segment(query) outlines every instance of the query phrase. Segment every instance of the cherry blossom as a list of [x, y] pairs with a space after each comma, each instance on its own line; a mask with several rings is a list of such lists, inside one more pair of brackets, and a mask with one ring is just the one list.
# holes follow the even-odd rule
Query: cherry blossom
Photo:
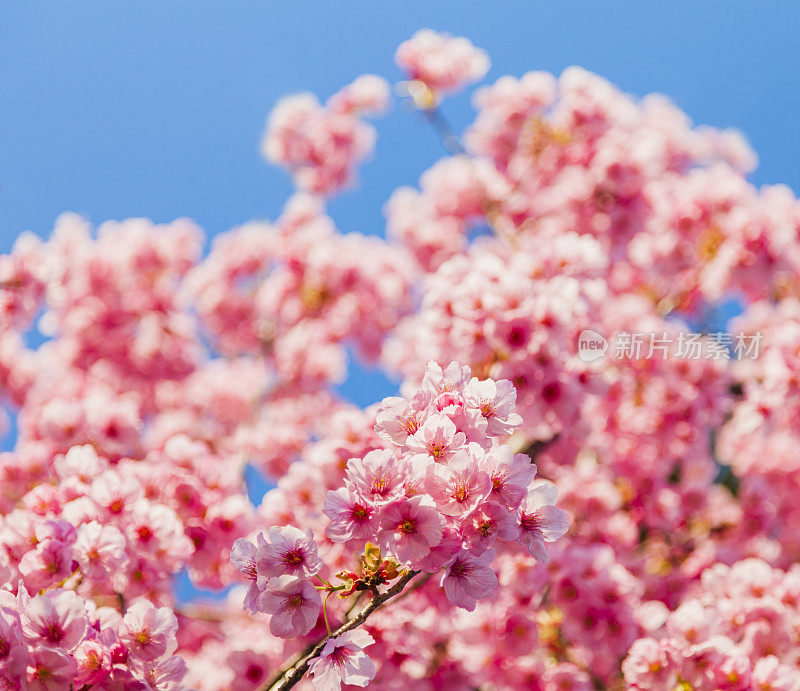
[[[800, 411], [800, 205], [789, 187], [751, 185], [756, 158], [740, 133], [698, 126], [660, 94], [636, 98], [581, 68], [500, 77], [473, 93], [474, 116], [461, 132], [447, 121], [447, 97], [486, 76], [489, 56], [466, 39], [422, 29], [397, 49], [396, 87], [370, 73], [326, 94], [292, 94], [276, 104], [268, 119], [261, 153], [288, 172], [296, 189], [274, 219], [249, 221], [207, 239], [187, 218], [160, 225], [140, 218], [92, 224], [74, 213], [61, 214], [47, 238], [24, 232], [0, 259], [0, 421], [13, 423], [13, 448], [0, 454], [0, 689], [157, 689], [161, 691], [262, 691], [273, 684], [442, 689], [698, 689], [800, 688], [797, 638], [800, 595], [800, 467], [797, 452]], [[381, 128], [366, 121], [392, 108], [394, 92], [443, 138], [443, 156], [406, 185], [387, 194], [385, 235], [342, 232], [326, 207], [335, 195], [355, 185]], [[388, 396], [361, 409], [336, 388], [361, 366], [387, 376]], [[608, 340], [608, 351], [588, 362], [579, 344], [584, 331]], [[176, 595], [175, 580], [221, 596], [184, 602]], [[739, 317], [719, 325], [716, 314], [735, 300]]]

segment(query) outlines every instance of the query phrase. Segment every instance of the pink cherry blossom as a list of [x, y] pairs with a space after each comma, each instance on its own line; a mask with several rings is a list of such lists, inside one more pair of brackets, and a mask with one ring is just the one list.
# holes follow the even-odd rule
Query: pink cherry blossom
[[259, 598], [259, 610], [272, 615], [270, 621], [270, 630], [273, 634], [282, 638], [288, 638], [305, 635], [312, 629], [316, 622], [320, 611], [321, 599], [318, 591], [308, 580], [288, 575], [284, 575], [269, 581], [266, 588]]
[[519, 509], [520, 541], [526, 548], [531, 555], [539, 561], [545, 563], [549, 562], [549, 557], [545, 549], [544, 542], [553, 542], [565, 534], [569, 527], [569, 521], [564, 511], [554, 506], [557, 496], [557, 490], [555, 486], [549, 483], [543, 483], [531, 490], [523, 501]]
[[493, 545], [496, 540], [507, 541], [514, 541], [519, 537], [520, 527], [515, 514], [504, 507], [487, 501], [466, 517], [460, 532], [465, 547], [472, 553], [476, 555], [480, 554]]
[[498, 584], [498, 580], [490, 565], [495, 555], [492, 550], [487, 550], [477, 557], [466, 550], [461, 550], [446, 567], [441, 579], [441, 584], [450, 602], [457, 606], [470, 611], [474, 610], [478, 599], [488, 598], [493, 594]]
[[464, 396], [468, 404], [478, 409], [488, 423], [488, 433], [497, 435], [504, 434], [510, 434], [514, 429], [522, 424], [522, 418], [514, 410], [516, 402], [516, 392], [510, 380], [501, 380], [497, 382], [490, 380], [481, 381], [473, 377], [464, 390]]
[[374, 643], [374, 638], [362, 630], [351, 630], [328, 640], [318, 658], [312, 661], [309, 668], [316, 691], [338, 691], [343, 683], [350, 685], [363, 687], [368, 685], [375, 675], [376, 669], [374, 664], [363, 650]]
[[[248, 589], [244, 597], [244, 607], [252, 612], [256, 611], [257, 600], [266, 583], [267, 578], [264, 574], [259, 578], [257, 563], [258, 548], [247, 539], [239, 538], [234, 543], [230, 555], [231, 563], [245, 578], [248, 582]], [[267, 545], [262, 533], [259, 533], [257, 537], [260, 547]]]
[[70, 685], [75, 676], [76, 670], [76, 662], [72, 657], [60, 650], [49, 648], [36, 648], [31, 651], [26, 674], [26, 689], [33, 691], [61, 691]]
[[126, 545], [124, 535], [115, 527], [93, 521], [82, 525], [78, 530], [77, 537], [73, 546], [74, 556], [84, 576], [94, 579], [99, 579], [111, 573], [124, 562]]
[[346, 482], [357, 492], [379, 506], [401, 497], [404, 474], [403, 465], [392, 451], [375, 449], [366, 454], [363, 459], [354, 458], [348, 461]]
[[75, 648], [84, 637], [88, 624], [85, 606], [81, 598], [71, 591], [56, 589], [29, 599], [20, 617], [22, 633], [30, 643], [69, 652]]
[[269, 542], [260, 545], [257, 552], [257, 574], [269, 578], [285, 575], [302, 576], [312, 576], [320, 570], [321, 562], [318, 556], [316, 543], [310, 529], [305, 532], [291, 526], [269, 528]]
[[151, 661], [170, 655], [175, 651], [177, 644], [175, 637], [178, 625], [175, 615], [170, 608], [165, 607], [157, 608], [151, 603], [140, 598], [129, 607], [119, 626], [119, 639], [127, 648], [131, 657], [145, 661]]
[[341, 542], [358, 538], [367, 539], [375, 533], [377, 524], [377, 509], [353, 490], [346, 488], [335, 490], [329, 491], [326, 495], [323, 511], [332, 521], [326, 529], [326, 536], [335, 542]]
[[467, 83], [478, 80], [485, 75], [489, 68], [489, 59], [483, 51], [476, 48], [465, 38], [456, 38], [429, 30], [420, 30], [410, 39], [401, 44], [395, 56], [396, 62], [414, 79], [420, 80], [434, 90], [449, 91], [457, 90]]
[[444, 522], [431, 498], [423, 495], [397, 501], [383, 508], [380, 538], [390, 552], [403, 562], [413, 562], [426, 556], [441, 540]]
[[466, 435], [462, 432], [457, 432], [455, 424], [450, 418], [440, 414], [435, 414], [427, 418], [420, 429], [406, 439], [406, 446], [413, 452], [420, 454], [427, 454], [437, 462], [446, 462], [466, 443]]
[[429, 465], [426, 483], [428, 492], [433, 498], [439, 510], [446, 515], [463, 516], [472, 512], [488, 497], [492, 487], [489, 475], [483, 471], [473, 453], [465, 451], [461, 451], [450, 458], [446, 466], [439, 464]]
[[537, 468], [525, 454], [514, 454], [509, 446], [502, 446], [492, 450], [483, 460], [484, 469], [489, 473], [492, 484], [491, 498], [512, 510], [516, 510], [524, 498], [531, 483], [536, 475]]

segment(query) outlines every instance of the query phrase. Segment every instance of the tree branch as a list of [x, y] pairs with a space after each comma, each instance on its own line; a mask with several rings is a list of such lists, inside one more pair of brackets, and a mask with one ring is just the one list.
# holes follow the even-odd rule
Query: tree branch
[[398, 580], [398, 582], [383, 594], [375, 592], [371, 601], [357, 616], [347, 621], [332, 633], [316, 643], [312, 644], [303, 651], [298, 659], [287, 668], [282, 668], [260, 691], [285, 691], [295, 686], [303, 677], [308, 668], [310, 662], [319, 655], [329, 639], [337, 637], [363, 624], [371, 614], [386, 602], [402, 592], [406, 585], [420, 572], [411, 570]]

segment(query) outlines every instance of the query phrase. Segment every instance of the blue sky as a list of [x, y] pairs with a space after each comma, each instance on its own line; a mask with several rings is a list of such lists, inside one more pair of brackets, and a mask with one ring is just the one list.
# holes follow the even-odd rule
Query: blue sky
[[[518, 2], [301, 2], [181, 0], [80, 1], [5, 0], [0, 7], [0, 251], [6, 251], [25, 228], [47, 235], [57, 215], [66, 210], [80, 212], [95, 222], [141, 215], [163, 222], [185, 215], [196, 219], [210, 236], [251, 218], [275, 218], [291, 189], [286, 174], [262, 162], [257, 149], [268, 110], [282, 94], [309, 89], [324, 98], [362, 72], [375, 72], [395, 81], [401, 78], [392, 58], [396, 45], [424, 26], [466, 36], [490, 53], [494, 65], [486, 81], [536, 68], [557, 72], [576, 63], [607, 77], [632, 94], [666, 93], [698, 123], [743, 129], [762, 161], [753, 179], [757, 184], [783, 182], [800, 191], [800, 89], [799, 3], [792, 2], [744, 2], [733, 0], [689, 2], [527, 0]], [[383, 228], [382, 206], [394, 187], [416, 183], [420, 173], [444, 154], [435, 136], [416, 115], [397, 107], [380, 123], [376, 157], [362, 168], [362, 185], [332, 203], [329, 211], [342, 229], [381, 234]], [[391, 382], [357, 369], [342, 391], [353, 400], [364, 405], [392, 391]], [[446, 101], [444, 110], [459, 130], [470, 121], [467, 94]]]

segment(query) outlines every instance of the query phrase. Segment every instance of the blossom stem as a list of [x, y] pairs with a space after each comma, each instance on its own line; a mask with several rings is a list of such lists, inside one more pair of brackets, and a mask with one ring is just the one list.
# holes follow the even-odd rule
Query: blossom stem
[[363, 624], [372, 613], [386, 602], [401, 593], [407, 584], [420, 572], [411, 569], [403, 575], [386, 593], [375, 595], [370, 602], [358, 615], [347, 621], [335, 631], [329, 634], [319, 641], [307, 647], [296, 661], [281, 669], [260, 691], [285, 691], [295, 686], [303, 677], [311, 661], [320, 654], [326, 643], [331, 638], [337, 637]]
[[330, 637], [331, 634], [331, 629], [328, 618], [327, 611], [327, 607], [326, 609], [328, 599], [332, 591], [329, 590], [326, 594], [323, 600], [322, 605], [322, 610], [327, 632]]

